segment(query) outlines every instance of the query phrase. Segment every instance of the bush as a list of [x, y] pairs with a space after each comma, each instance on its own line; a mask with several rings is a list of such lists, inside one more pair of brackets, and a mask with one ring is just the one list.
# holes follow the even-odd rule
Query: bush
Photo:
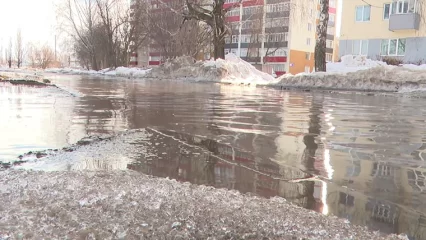
[[399, 58], [393, 57], [383, 57], [381, 60], [389, 65], [398, 66], [402, 64], [403, 64], [403, 60]]

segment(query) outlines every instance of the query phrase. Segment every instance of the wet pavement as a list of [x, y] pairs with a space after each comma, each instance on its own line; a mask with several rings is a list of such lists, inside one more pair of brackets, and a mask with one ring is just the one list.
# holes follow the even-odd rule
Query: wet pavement
[[[25, 152], [66, 147], [87, 136], [110, 136], [128, 129], [142, 129], [143, 133], [137, 137], [125, 134], [118, 141], [108, 140], [81, 147], [72, 152], [59, 152], [43, 160], [22, 166], [48, 170], [87, 169], [130, 169], [157, 176], [232, 189], [265, 197], [281, 196], [301, 206], [321, 213], [349, 219], [353, 223], [386, 233], [405, 233], [412, 239], [426, 239], [425, 175], [424, 151], [426, 111], [423, 107], [424, 99], [404, 97], [400, 95], [390, 96], [344, 93], [289, 91], [208, 84], [200, 84], [177, 82], [119, 80], [65, 76], [50, 76], [51, 81], [67, 91], [50, 88], [18, 86], [0, 82], [0, 161], [12, 161]], [[319, 176], [313, 181], [302, 180], [313, 176]], [[104, 147], [105, 151], [96, 151], [95, 144], [98, 148]]]

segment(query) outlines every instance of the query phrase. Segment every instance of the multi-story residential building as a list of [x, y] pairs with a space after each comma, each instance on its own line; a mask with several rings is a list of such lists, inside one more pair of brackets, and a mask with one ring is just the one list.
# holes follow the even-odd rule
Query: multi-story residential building
[[342, 14], [339, 56], [348, 55], [362, 55], [374, 59], [381, 59], [385, 57], [392, 58], [397, 58], [406, 62], [410, 62], [417, 63], [425, 60], [426, 53], [426, 49], [422, 48], [426, 43], [425, 23], [422, 15], [426, 12], [423, 8], [422, 0], [351, 0], [342, 2]]
[[[296, 74], [302, 72], [312, 72], [314, 68], [314, 52], [316, 40], [316, 27], [319, 21], [319, 0], [243, 0], [241, 5], [238, 0], [225, 0], [224, 8], [228, 10], [226, 19], [230, 27], [230, 34], [226, 39], [225, 53], [234, 53], [260, 70], [273, 75], [280, 76], [286, 73]], [[151, 42], [132, 54], [131, 62], [136, 66], [153, 66], [158, 65], [166, 59], [155, 47], [155, 43]], [[330, 14], [327, 38], [327, 61], [334, 61], [334, 56], [336, 26], [336, 0], [330, 0]], [[201, 58], [210, 58], [208, 52], [200, 52]], [[161, 5], [155, 5], [153, 11], [159, 11]]]
[[[230, 52], [238, 55], [245, 60], [251, 63], [259, 69], [265, 72], [279, 76], [286, 73], [290, 73], [294, 74], [302, 72], [311, 72], [314, 68], [314, 52], [316, 40], [316, 27], [319, 21], [319, 0], [244, 0], [239, 8], [235, 8], [228, 12], [227, 19], [231, 27], [231, 34], [226, 40], [226, 53]], [[335, 26], [336, 18], [336, 0], [330, 0], [330, 16], [327, 40], [327, 61], [333, 61], [334, 43], [336, 30]], [[240, 0], [226, 0], [225, 9], [234, 5]]]

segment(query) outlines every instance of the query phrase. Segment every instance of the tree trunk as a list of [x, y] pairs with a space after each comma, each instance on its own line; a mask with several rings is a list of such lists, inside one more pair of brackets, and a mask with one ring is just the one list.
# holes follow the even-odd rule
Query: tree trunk
[[225, 39], [216, 39], [215, 37], [214, 44], [214, 58], [215, 60], [220, 58], [221, 59], [225, 59]]
[[94, 53], [92, 56], [92, 65], [91, 63], [92, 67], [92, 70], [98, 71], [99, 70], [98, 67], [97, 59]]
[[326, 72], [326, 49], [327, 31], [329, 16], [329, 0], [320, 0], [320, 16], [319, 23], [317, 27], [317, 39], [315, 49], [315, 71], [318, 72]]

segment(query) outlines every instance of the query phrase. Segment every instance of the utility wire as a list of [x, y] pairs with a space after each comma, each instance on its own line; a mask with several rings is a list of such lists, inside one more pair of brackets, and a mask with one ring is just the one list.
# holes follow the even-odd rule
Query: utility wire
[[382, 7], [373, 5], [367, 2], [366, 0], [362, 0], [362, 2], [363, 2], [370, 6], [371, 7], [380, 8], [384, 8]]

